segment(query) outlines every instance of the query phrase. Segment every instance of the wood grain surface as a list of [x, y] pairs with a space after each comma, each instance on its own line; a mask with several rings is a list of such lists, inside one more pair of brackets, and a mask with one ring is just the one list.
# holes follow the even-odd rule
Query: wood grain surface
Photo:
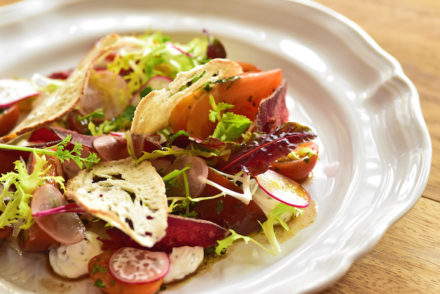
[[[433, 147], [433, 160], [428, 185], [421, 198], [412, 210], [391, 227], [375, 248], [354, 264], [343, 278], [322, 293], [440, 293], [440, 141], [440, 0], [316, 0], [319, 2], [339, 12], [354, 21], [370, 34], [378, 44], [397, 59], [402, 65], [405, 72], [414, 83], [419, 91], [422, 109], [431, 136]], [[15, 2], [15, 0], [0, 0], [0, 5]]]
[[440, 0], [365, 0], [361, 1], [345, 0], [317, 0], [317, 1], [339, 12], [357, 23], [375, 39], [377, 43], [401, 63], [405, 72], [414, 83], [419, 92], [422, 109], [431, 136], [433, 148], [433, 160], [428, 185], [421, 198], [413, 209], [390, 228], [376, 247], [355, 263], [344, 277], [324, 293], [440, 293], [440, 96]]

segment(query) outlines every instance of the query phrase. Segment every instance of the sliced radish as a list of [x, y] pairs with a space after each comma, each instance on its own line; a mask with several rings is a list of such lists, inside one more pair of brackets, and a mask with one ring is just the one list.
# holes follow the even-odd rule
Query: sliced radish
[[10, 106], [22, 100], [33, 97], [39, 95], [39, 92], [36, 90], [31, 82], [27, 80], [5, 79], [0, 79], [0, 107], [5, 108]]
[[163, 76], [158, 75], [151, 78], [137, 91], [134, 94], [130, 101], [131, 105], [137, 105], [142, 97], [141, 98], [141, 94], [145, 89], [149, 88], [152, 90], [159, 90], [167, 87], [168, 85], [172, 80], [171, 78]]
[[[189, 193], [191, 197], [195, 197], [199, 196], [205, 187], [208, 174], [208, 167], [206, 161], [199, 157], [187, 155], [184, 155], [177, 158], [169, 167], [166, 173], [169, 173], [177, 169], [182, 169], [187, 166], [191, 167], [187, 171], [187, 176], [189, 189]], [[171, 187], [167, 192], [167, 196], [182, 196], [182, 191], [181, 187], [184, 185], [183, 178], [177, 179], [180, 180], [182, 185], [178, 185], [175, 187]]]
[[291, 179], [276, 172], [272, 170], [268, 170], [264, 173], [255, 177], [256, 181], [262, 190], [270, 196], [277, 200], [290, 206], [301, 208], [307, 207], [310, 203], [310, 196], [308, 192], [298, 183]]
[[[85, 228], [78, 215], [72, 212], [62, 213], [39, 216], [34, 216], [35, 221], [42, 230], [43, 230], [51, 237], [55, 240], [63, 244], [68, 245], [82, 241], [84, 237]], [[37, 215], [41, 212], [57, 207], [66, 205], [67, 203], [60, 191], [55, 186], [47, 184], [41, 186], [34, 191], [31, 206], [32, 215]]]
[[132, 284], [142, 284], [156, 281], [164, 277], [168, 273], [170, 266], [170, 262], [168, 254], [161, 252], [154, 252], [146, 250], [127, 247], [123, 247], [111, 255], [109, 262], [109, 269], [114, 278], [122, 282]]

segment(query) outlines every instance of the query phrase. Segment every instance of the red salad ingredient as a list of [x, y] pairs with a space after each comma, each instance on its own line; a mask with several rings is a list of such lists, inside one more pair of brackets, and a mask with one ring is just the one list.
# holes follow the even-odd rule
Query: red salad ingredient
[[[244, 234], [247, 235], [256, 232], [260, 230], [260, 226], [258, 222], [263, 222], [266, 220], [266, 216], [259, 206], [252, 200], [246, 205], [236, 198], [229, 196], [198, 202], [195, 208], [198, 218], [208, 220], [217, 224], [227, 229], [232, 229], [240, 234]], [[236, 192], [242, 193], [242, 189], [237, 186], [220, 174], [211, 169], [209, 169], [208, 179], [226, 188]], [[219, 190], [211, 186], [207, 186], [201, 195], [204, 196], [211, 196], [220, 193]]]
[[283, 203], [288, 205], [300, 208], [304, 208], [309, 205], [311, 200], [309, 194], [300, 184], [289, 178], [274, 171], [269, 169], [264, 173], [260, 174], [256, 176], [256, 180], [261, 189], [265, 192], [270, 196]]
[[168, 254], [161, 252], [154, 252], [141, 249], [126, 247], [122, 247], [111, 255], [109, 262], [109, 268], [112, 275], [118, 280], [125, 283], [134, 284], [143, 284], [157, 281], [163, 278], [168, 273], [170, 265]]
[[153, 282], [141, 284], [124, 283], [116, 279], [111, 273], [109, 267], [109, 262], [111, 257], [113, 253], [112, 251], [105, 251], [99, 255], [94, 257], [89, 261], [88, 267], [89, 277], [94, 281], [94, 286], [102, 290], [102, 292], [109, 294], [152, 294], [156, 293], [159, 289], [163, 282], [163, 279], [160, 279]]
[[[85, 228], [81, 221], [76, 213], [68, 212], [70, 213], [62, 213], [40, 216], [34, 216], [35, 221], [40, 227], [44, 231], [55, 240], [63, 244], [73, 244], [79, 242], [84, 239]], [[67, 203], [60, 191], [55, 186], [48, 184], [46, 184], [36, 189], [32, 197], [31, 208], [33, 215], [39, 214], [38, 212], [61, 206], [68, 204]]]
[[258, 135], [249, 141], [240, 145], [237, 149], [233, 151], [229, 160], [221, 169], [223, 171], [232, 174], [236, 173], [242, 170], [252, 176], [255, 176], [266, 171], [273, 162], [282, 157], [288, 154], [300, 144], [311, 140], [316, 137], [308, 127], [295, 123], [289, 122], [284, 124], [271, 133]]
[[18, 238], [18, 242], [20, 247], [23, 251], [35, 252], [46, 251], [52, 248], [57, 248], [60, 244], [49, 235], [45, 231], [41, 229], [37, 223], [34, 223], [28, 230], [24, 230], [20, 231]]
[[[275, 171], [280, 173], [296, 181], [300, 182], [306, 179], [315, 166], [318, 159], [319, 151], [318, 145], [314, 142], [310, 141], [299, 145], [294, 151], [300, 157], [297, 159], [290, 159], [287, 157], [272, 163], [271, 168]], [[307, 148], [314, 153], [310, 154], [308, 152], [302, 155], [301, 151]]]
[[18, 121], [20, 114], [19, 105], [18, 107], [17, 103], [6, 108], [1, 108], [0, 106], [0, 136], [2, 136], [7, 134], [14, 128]]

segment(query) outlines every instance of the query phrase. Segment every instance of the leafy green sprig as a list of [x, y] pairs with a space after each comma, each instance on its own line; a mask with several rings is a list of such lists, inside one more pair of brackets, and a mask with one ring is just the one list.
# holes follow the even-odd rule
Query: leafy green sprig
[[233, 105], [222, 102], [217, 104], [212, 96], [210, 96], [209, 99], [212, 109], [209, 114], [209, 120], [212, 122], [217, 122], [217, 125], [211, 137], [219, 139], [222, 141], [231, 141], [235, 140], [241, 136], [246, 129], [251, 125], [251, 121], [247, 117], [230, 112], [225, 112], [226, 110], [231, 109]]
[[91, 151], [88, 157], [81, 157], [81, 151], [83, 150], [83, 146], [80, 142], [76, 142], [71, 150], [66, 149], [67, 144], [71, 141], [71, 135], [67, 135], [62, 141], [55, 145], [47, 148], [39, 148], [20, 146], [13, 145], [7, 144], [0, 144], [0, 149], [21, 151], [28, 152], [32, 152], [39, 155], [53, 156], [58, 158], [62, 163], [66, 161], [73, 160], [81, 169], [84, 167], [88, 168], [99, 162], [99, 159], [96, 153], [92, 152]]

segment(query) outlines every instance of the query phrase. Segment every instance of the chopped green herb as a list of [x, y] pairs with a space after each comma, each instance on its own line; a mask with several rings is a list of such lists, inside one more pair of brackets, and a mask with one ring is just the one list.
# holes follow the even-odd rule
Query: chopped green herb
[[0, 149], [15, 150], [19, 151], [32, 152], [41, 155], [54, 156], [58, 158], [62, 163], [65, 161], [73, 160], [81, 169], [85, 166], [87, 168], [99, 162], [99, 159], [96, 153], [91, 152], [87, 158], [81, 157], [82, 145], [80, 142], [75, 142], [73, 149], [71, 150], [66, 149], [67, 144], [71, 141], [71, 135], [68, 135], [64, 140], [57, 144], [48, 148], [41, 149], [37, 148], [20, 146], [4, 144], [0, 144]]
[[230, 112], [221, 113], [224, 111], [233, 107], [234, 106], [223, 102], [216, 104], [214, 98], [210, 95], [209, 99], [212, 109], [209, 114], [210, 121], [214, 122], [218, 121], [217, 125], [211, 137], [225, 141], [232, 141], [240, 137], [246, 129], [250, 126], [251, 122], [247, 117]]
[[78, 122], [82, 123], [84, 122], [87, 124], [93, 120], [94, 119], [101, 119], [105, 117], [104, 113], [102, 108], [99, 108], [84, 116], [78, 115], [77, 118]]
[[98, 264], [94, 264], [94, 266], [93, 266], [91, 271], [92, 271], [93, 274], [95, 274], [99, 272], [103, 273], [107, 273], [107, 269], [103, 267]]
[[128, 105], [122, 113], [118, 116], [110, 120], [106, 120], [97, 126], [90, 120], [88, 126], [91, 135], [95, 136], [109, 133], [115, 131], [123, 131], [131, 126], [131, 123], [134, 117], [134, 113], [136, 109], [136, 107], [132, 105]]
[[103, 281], [101, 279], [97, 279], [95, 283], [94, 284], [95, 287], [100, 288], [107, 288]]
[[217, 214], [220, 214], [223, 210], [224, 209], [223, 204], [223, 200], [220, 199], [217, 203]]
[[140, 98], [142, 99], [148, 95], [149, 93], [153, 91], [153, 89], [152, 88], [147, 86], [147, 87], [142, 90], [141, 90], [140, 94]]

